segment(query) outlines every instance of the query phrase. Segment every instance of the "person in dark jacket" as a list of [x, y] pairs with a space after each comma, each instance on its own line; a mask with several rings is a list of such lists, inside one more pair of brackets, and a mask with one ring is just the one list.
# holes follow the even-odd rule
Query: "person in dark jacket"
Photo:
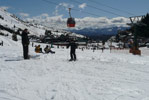
[[23, 49], [23, 53], [24, 59], [29, 59], [28, 50], [29, 40], [28, 35], [29, 33], [27, 29], [24, 29], [22, 33], [22, 41]]
[[70, 55], [71, 59], [68, 61], [74, 61], [72, 60], [76, 61], [76, 56], [75, 52], [77, 47], [77, 45], [73, 39], [70, 43], [69, 41], [69, 45], [68, 43], [67, 48], [71, 47], [70, 48]]

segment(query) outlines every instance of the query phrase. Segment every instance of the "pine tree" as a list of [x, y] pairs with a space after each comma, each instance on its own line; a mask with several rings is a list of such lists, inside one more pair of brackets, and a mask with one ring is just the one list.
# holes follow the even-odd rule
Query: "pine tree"
[[145, 25], [139, 26], [136, 27], [136, 31], [137, 35], [141, 37], [145, 37], [149, 38], [149, 13], [147, 13], [141, 20], [140, 22], [144, 24]]

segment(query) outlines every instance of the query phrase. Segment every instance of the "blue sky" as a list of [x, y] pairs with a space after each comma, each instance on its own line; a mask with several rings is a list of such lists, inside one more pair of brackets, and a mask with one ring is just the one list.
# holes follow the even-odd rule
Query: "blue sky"
[[[8, 11], [17, 15], [18, 16], [25, 14], [24, 15], [24, 16], [29, 17], [39, 16], [44, 13], [49, 15], [50, 16], [61, 15], [65, 18], [69, 17], [68, 12], [66, 9], [67, 7], [71, 7], [78, 10], [79, 11], [72, 10], [72, 16], [76, 18], [91, 17], [105, 17], [112, 18], [120, 16], [128, 17], [133, 16], [143, 15], [149, 12], [149, 0], [47, 0], [45, 1], [50, 1], [48, 2], [43, 1], [45, 0], [0, 0], [0, 6], [2, 6], [9, 7]], [[123, 11], [120, 11], [114, 10], [114, 9], [119, 9]], [[57, 3], [55, 4], [51, 4], [50, 2], [52, 2]], [[77, 1], [81, 3], [77, 3], [74, 1]], [[110, 7], [115, 8], [113, 9], [110, 8]], [[91, 14], [86, 14], [88, 13], [93, 13]], [[133, 13], [131, 14], [128, 13]], [[106, 11], [103, 11], [104, 10]], [[115, 14], [112, 14], [113, 13]], [[116, 14], [118, 15], [115, 15]], [[96, 15], [98, 16], [95, 16]]]

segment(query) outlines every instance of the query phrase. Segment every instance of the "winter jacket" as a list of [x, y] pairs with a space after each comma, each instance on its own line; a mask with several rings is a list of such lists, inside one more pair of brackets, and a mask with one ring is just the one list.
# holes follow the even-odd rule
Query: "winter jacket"
[[45, 53], [47, 53], [51, 52], [50, 46], [49, 48], [48, 46], [44, 48]]
[[25, 45], [29, 45], [29, 40], [28, 35], [29, 33], [25, 31], [23, 31], [22, 34], [22, 44]]
[[38, 47], [35, 47], [35, 51], [36, 53], [40, 53], [41, 51], [41, 50], [40, 46], [36, 46]]
[[70, 42], [67, 46], [68, 49], [70, 45], [71, 48], [71, 51], [74, 52], [77, 47], [77, 44], [74, 42]]

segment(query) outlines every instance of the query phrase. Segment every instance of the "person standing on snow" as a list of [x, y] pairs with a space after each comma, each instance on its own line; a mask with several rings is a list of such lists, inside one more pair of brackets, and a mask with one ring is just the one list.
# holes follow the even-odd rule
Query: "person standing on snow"
[[71, 47], [70, 48], [70, 55], [71, 59], [68, 61], [72, 61], [72, 60], [76, 61], [76, 56], [75, 52], [77, 47], [77, 45], [73, 39], [70, 43], [69, 41], [69, 45], [68, 43], [67, 48]]
[[28, 35], [29, 33], [27, 29], [24, 29], [22, 33], [22, 39], [23, 51], [23, 55], [24, 59], [29, 59], [28, 50], [29, 40]]
[[101, 47], [102, 50], [102, 54], [105, 48], [105, 41], [103, 39], [102, 44], [102, 49]]

